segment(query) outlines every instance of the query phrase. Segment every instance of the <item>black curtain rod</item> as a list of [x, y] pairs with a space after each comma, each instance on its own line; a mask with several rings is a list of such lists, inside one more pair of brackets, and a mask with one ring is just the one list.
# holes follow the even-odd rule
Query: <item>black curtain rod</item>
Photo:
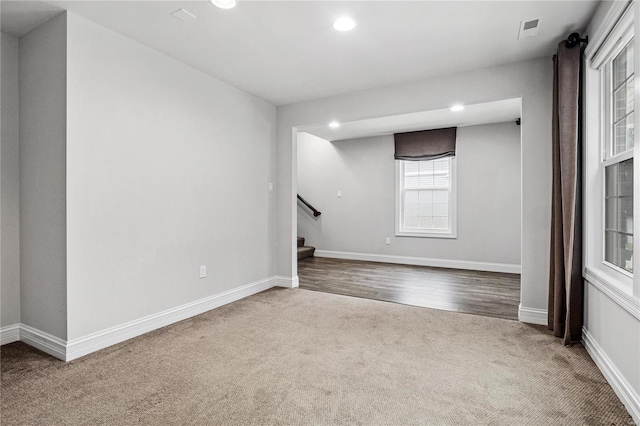
[[583, 42], [588, 45], [588, 36], [584, 38], [580, 38], [580, 34], [576, 32], [570, 34], [565, 42], [565, 44], [566, 48], [570, 49], [574, 47]]

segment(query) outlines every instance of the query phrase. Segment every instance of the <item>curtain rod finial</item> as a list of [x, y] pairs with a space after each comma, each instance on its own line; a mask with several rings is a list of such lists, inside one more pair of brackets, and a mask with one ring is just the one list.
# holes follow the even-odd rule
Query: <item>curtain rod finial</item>
[[588, 44], [588, 36], [584, 38], [580, 38], [580, 34], [576, 32], [570, 34], [565, 42], [565, 44], [566, 48], [570, 49], [583, 42]]

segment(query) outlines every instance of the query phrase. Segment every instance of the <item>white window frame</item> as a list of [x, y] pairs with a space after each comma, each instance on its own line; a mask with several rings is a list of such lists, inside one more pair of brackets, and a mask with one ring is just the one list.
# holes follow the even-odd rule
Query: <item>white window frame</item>
[[[603, 265], [613, 270], [615, 275], [621, 274], [632, 280], [634, 274], [606, 260], [606, 168], [621, 163], [634, 157], [634, 147], [621, 153], [613, 154], [614, 140], [615, 135], [613, 127], [614, 117], [614, 106], [612, 100], [613, 93], [612, 76], [613, 61], [624, 49], [628, 44], [633, 42], [634, 38], [633, 26], [620, 31], [621, 35], [615, 34], [620, 40], [610, 51], [600, 70], [602, 91], [601, 118], [603, 133], [601, 138], [602, 148], [602, 158], [600, 168], [602, 191], [602, 261]], [[628, 281], [624, 278], [619, 276], [617, 278], [623, 281]], [[636, 248], [635, 246], [632, 251], [635, 255]], [[633, 286], [632, 281], [626, 284]], [[636, 190], [634, 186], [634, 199]], [[634, 109], [634, 121], [635, 119], [635, 107]]]
[[[638, 43], [634, 36], [634, 5], [625, 2], [615, 3], [607, 20], [606, 29], [597, 33], [592, 37], [585, 53], [585, 72], [584, 161], [584, 242], [583, 247], [584, 277], [607, 293], [624, 303], [633, 305], [640, 297], [640, 274], [635, 276], [622, 268], [605, 261], [605, 167], [636, 155], [640, 147], [639, 139], [640, 131], [635, 131], [634, 149], [609, 157], [609, 150], [611, 123], [609, 116], [612, 107], [610, 98], [611, 92], [606, 80], [606, 68], [632, 38], [636, 47]], [[638, 192], [640, 188], [637, 162], [634, 161], [634, 205], [635, 217], [640, 213]], [[640, 60], [639, 49], [635, 49], [635, 67], [634, 88], [639, 84], [638, 72]], [[634, 265], [639, 265], [640, 253], [640, 246], [634, 247], [633, 258]], [[640, 233], [640, 224], [639, 220], [634, 220], [634, 243]], [[640, 111], [635, 111], [635, 129], [639, 128]], [[637, 110], [638, 97], [636, 88], [635, 105]]]
[[457, 238], [457, 193], [456, 189], [457, 185], [456, 170], [456, 156], [450, 157], [450, 183], [448, 204], [449, 212], [449, 225], [447, 230], [443, 230], [431, 229], [427, 230], [405, 229], [403, 225], [403, 198], [404, 160], [396, 160], [396, 179], [395, 186], [396, 190], [395, 205], [396, 205], [395, 212], [395, 235], [399, 237], [447, 238], [452, 239]]

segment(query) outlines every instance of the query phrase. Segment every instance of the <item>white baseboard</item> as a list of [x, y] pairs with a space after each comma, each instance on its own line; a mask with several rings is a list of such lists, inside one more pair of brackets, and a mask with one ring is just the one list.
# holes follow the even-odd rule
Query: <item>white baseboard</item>
[[518, 321], [522, 322], [541, 325], [548, 325], [548, 314], [547, 310], [533, 308], [523, 307], [520, 303], [518, 311]]
[[582, 332], [582, 343], [593, 360], [628, 411], [636, 423], [640, 425], [640, 396], [636, 390], [632, 387], [587, 329], [583, 327]]
[[[13, 342], [20, 340], [57, 358], [64, 361], [69, 361], [157, 329], [189, 318], [271, 288], [283, 282], [277, 277], [272, 277], [189, 303], [132, 321], [95, 333], [79, 338], [67, 341], [48, 334], [24, 324], [17, 324], [0, 329], [0, 335], [2, 344]], [[297, 276], [293, 279], [288, 280], [297, 287]]]
[[274, 286], [274, 277], [259, 281], [193, 302], [139, 319], [67, 342], [66, 361], [72, 360], [96, 351], [174, 323], [203, 313], [216, 308], [266, 290]]
[[0, 346], [3, 345], [15, 342], [20, 340], [20, 323], [0, 328]]
[[292, 277], [278, 276], [274, 276], [274, 286], [282, 287], [287, 288], [295, 288], [299, 287], [299, 278], [298, 276]]
[[521, 265], [496, 263], [466, 261], [442, 259], [435, 259], [427, 258], [372, 254], [349, 252], [322, 250], [316, 250], [314, 256], [320, 257], [377, 262], [435, 267], [495, 272], [521, 274]]
[[1, 345], [21, 341], [59, 359], [64, 360], [66, 351], [66, 342], [62, 339], [24, 324], [16, 324], [0, 329], [1, 340]]
[[57, 337], [44, 332], [24, 324], [20, 324], [20, 341], [21, 341], [61, 360], [66, 360], [66, 341]]

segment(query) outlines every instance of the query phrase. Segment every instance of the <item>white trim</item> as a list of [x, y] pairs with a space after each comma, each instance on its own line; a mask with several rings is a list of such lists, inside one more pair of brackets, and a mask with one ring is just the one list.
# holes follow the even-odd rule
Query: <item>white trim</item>
[[619, 27], [625, 27], [624, 23], [618, 24], [622, 19], [628, 9], [632, 10], [632, 1], [614, 1], [611, 6], [596, 33], [590, 37], [590, 42], [585, 50], [585, 57], [594, 68], [598, 68], [604, 61], [607, 55], [603, 55], [605, 51], [612, 49], [616, 41], [610, 35]]
[[4, 327], [0, 329], [0, 339], [1, 345], [21, 341], [59, 359], [65, 360], [66, 342], [62, 339], [27, 325], [18, 323], [10, 326]]
[[640, 396], [622, 374], [593, 337], [586, 328], [582, 328], [582, 343], [585, 348], [612, 388], [626, 408], [636, 423], [640, 425]]
[[[633, 147], [623, 152], [610, 156], [609, 152], [605, 152], [605, 157], [601, 163], [604, 167], [608, 167], [633, 158], [634, 156]], [[607, 151], [611, 151], [611, 147], [607, 147]]]
[[598, 271], [589, 268], [585, 268], [583, 276], [586, 280], [614, 302], [637, 319], [640, 320], [640, 299], [623, 290], [627, 288], [627, 286], [617, 286], [613, 284], [602, 274]]
[[548, 311], [543, 309], [524, 307], [519, 303], [518, 314], [518, 320], [521, 322], [542, 325], [548, 325]]
[[521, 266], [514, 264], [493, 263], [442, 259], [437, 259], [388, 255], [371, 254], [348, 252], [321, 250], [315, 250], [314, 256], [321, 257], [376, 262], [413, 265], [446, 268], [483, 271], [508, 273], [521, 274]]
[[274, 278], [268, 278], [240, 287], [173, 308], [129, 322], [67, 342], [65, 361], [69, 361], [140, 335], [203, 313], [216, 308], [274, 287]]
[[24, 324], [20, 324], [20, 341], [21, 341], [46, 353], [54, 357], [64, 361], [66, 360], [66, 342], [62, 339]]
[[449, 194], [448, 206], [449, 210], [448, 220], [449, 219], [447, 230], [425, 229], [424, 230], [409, 228], [404, 228], [403, 217], [403, 210], [404, 204], [403, 199], [403, 195], [406, 190], [403, 189], [404, 181], [404, 160], [395, 160], [395, 167], [395, 236], [402, 237], [439, 238], [457, 239], [457, 181], [456, 156], [449, 157], [449, 168], [450, 184], [447, 190]]
[[396, 231], [395, 236], [400, 237], [411, 237], [430, 238], [457, 239], [457, 234], [449, 232], [446, 233], [442, 232], [428, 231], [414, 232]]
[[0, 328], [0, 346], [3, 345], [19, 341], [20, 339], [20, 323]]
[[299, 286], [299, 276], [291, 277], [280, 276], [276, 276], [272, 279], [274, 279], [274, 286], [282, 287], [287, 288], [298, 288]]
[[63, 361], [69, 361], [124, 341], [160, 328], [192, 317], [263, 291], [287, 281], [290, 287], [298, 287], [298, 278], [272, 277], [243, 286], [154, 314], [72, 340], [66, 341], [24, 324], [17, 324], [0, 329], [0, 335], [2, 344], [14, 342], [19, 340]]

